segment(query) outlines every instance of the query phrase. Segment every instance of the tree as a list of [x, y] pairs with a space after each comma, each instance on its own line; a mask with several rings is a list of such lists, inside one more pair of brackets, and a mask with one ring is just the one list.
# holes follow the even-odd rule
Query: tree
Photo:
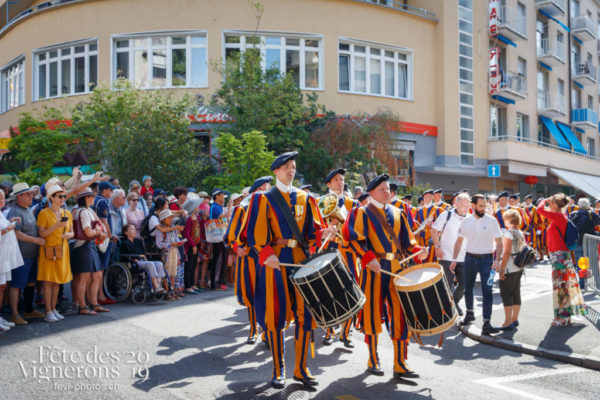
[[226, 188], [231, 191], [239, 191], [246, 186], [250, 186], [256, 178], [271, 174], [270, 167], [275, 157], [272, 152], [266, 149], [266, 139], [265, 135], [258, 131], [254, 130], [242, 134], [240, 139], [229, 133], [221, 133], [217, 139], [217, 145], [221, 155], [220, 160], [222, 167], [222, 174], [208, 177], [204, 181], [204, 185], [211, 188], [221, 187]]
[[65, 120], [61, 112], [55, 109], [48, 109], [37, 117], [29, 113], [22, 113], [19, 120], [19, 135], [14, 136], [9, 143], [9, 150], [17, 160], [22, 161], [25, 169], [18, 172], [18, 179], [33, 184], [41, 185], [53, 176], [52, 167], [63, 160], [63, 155], [67, 152], [70, 145], [77, 137], [71, 134], [68, 125], [61, 121]]
[[135, 88], [131, 82], [121, 79], [114, 84], [114, 90], [103, 85], [95, 87], [89, 103], [81, 105], [73, 110], [73, 130], [94, 140], [96, 144], [95, 149], [102, 160], [106, 171], [125, 182], [135, 179], [139, 180], [144, 175], [148, 174], [152, 176], [156, 187], [169, 187], [199, 183], [203, 172], [208, 164], [200, 152], [189, 126], [187, 115], [191, 103], [187, 97], [176, 99], [158, 91], [142, 91]]

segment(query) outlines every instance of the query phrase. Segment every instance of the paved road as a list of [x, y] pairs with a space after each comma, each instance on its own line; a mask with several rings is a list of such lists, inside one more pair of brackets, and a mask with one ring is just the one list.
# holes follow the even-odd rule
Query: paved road
[[[39, 321], [14, 329], [0, 340], [0, 381], [3, 399], [109, 399], [195, 399], [306, 398], [347, 400], [401, 398], [414, 399], [469, 399], [504, 400], [508, 397], [530, 399], [599, 399], [600, 373], [548, 360], [506, 351], [470, 340], [454, 329], [449, 334], [442, 350], [432, 347], [438, 338], [431, 338], [422, 349], [411, 343], [409, 350], [409, 364], [422, 375], [420, 379], [398, 381], [392, 377], [393, 349], [389, 337], [381, 337], [380, 354], [386, 375], [379, 378], [365, 374], [367, 351], [360, 334], [354, 334], [355, 349], [351, 354], [339, 344], [328, 347], [321, 346], [322, 331], [318, 333], [316, 358], [309, 360], [309, 367], [321, 384], [312, 393], [290, 379], [284, 391], [275, 391], [267, 384], [271, 371], [270, 354], [262, 344], [246, 345], [246, 311], [235, 303], [231, 290], [185, 297], [182, 301], [158, 305], [118, 304], [109, 313], [96, 316], [70, 315], [61, 323], [49, 324]], [[293, 369], [293, 345], [291, 328], [287, 339], [288, 354], [287, 361], [289, 378]], [[532, 273], [527, 282], [537, 291], [544, 281], [542, 270], [539, 275]]]

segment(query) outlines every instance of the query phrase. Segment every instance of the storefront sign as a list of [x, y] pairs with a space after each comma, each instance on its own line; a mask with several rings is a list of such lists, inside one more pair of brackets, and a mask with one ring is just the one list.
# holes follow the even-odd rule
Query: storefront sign
[[0, 150], [8, 150], [8, 145], [11, 139], [9, 138], [0, 138]]
[[498, 18], [499, 4], [499, 0], [489, 0], [489, 36], [496, 36], [498, 33]]
[[224, 113], [209, 113], [207, 114], [189, 114], [188, 117], [193, 123], [227, 123], [231, 122], [231, 118], [228, 114]]
[[489, 91], [490, 95], [498, 94], [498, 89], [500, 86], [501, 81], [499, 61], [499, 55], [500, 49], [497, 47], [491, 47], [489, 55]]

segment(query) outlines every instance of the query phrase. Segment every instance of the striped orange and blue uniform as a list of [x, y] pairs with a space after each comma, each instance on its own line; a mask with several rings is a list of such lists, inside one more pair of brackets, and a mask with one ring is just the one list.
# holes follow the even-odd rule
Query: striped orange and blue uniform
[[440, 214], [444, 211], [449, 210], [447, 209], [451, 208], [451, 205], [442, 201], [443, 202], [438, 203], [435, 203], [435, 206], [439, 208], [437, 209], [440, 209]]
[[[290, 269], [282, 266], [279, 271], [265, 266], [264, 263], [269, 256], [276, 255], [281, 263], [298, 263], [305, 259], [308, 253], [300, 247], [289, 247], [282, 244], [283, 239], [292, 240], [294, 236], [273, 196], [270, 192], [253, 195], [249, 204], [247, 222], [244, 227], [248, 245], [258, 253], [259, 264], [257, 271], [255, 290], [255, 306], [258, 324], [268, 333], [274, 365], [273, 378], [285, 379], [284, 346], [284, 330], [295, 317], [295, 363], [294, 376], [298, 378], [310, 378], [306, 365], [312, 330], [316, 325], [301, 296], [292, 284], [289, 277]], [[280, 192], [292, 211], [300, 232], [309, 245], [314, 245], [320, 242], [322, 230], [325, 226], [314, 198], [303, 191], [292, 188], [291, 192], [287, 193]]]
[[569, 205], [565, 207], [565, 214], [568, 218], [573, 212], [575, 212], [579, 210], [579, 208], [577, 205], [573, 204], [574, 205]]
[[[420, 207], [417, 211], [415, 217], [415, 223], [417, 226], [421, 224], [428, 218], [433, 215], [432, 224], [435, 220], [441, 213], [440, 209], [435, 206], [434, 204], [429, 207]], [[431, 238], [431, 225], [426, 227], [418, 233], [416, 237], [419, 245], [424, 247], [429, 246], [429, 242]], [[435, 249], [433, 245], [430, 245], [429, 252], [426, 262], [432, 262], [436, 260], [435, 253]]]
[[508, 206], [507, 208], [499, 208], [495, 211], [494, 216], [497, 220], [499, 224], [501, 229], [507, 229], [503, 218], [504, 213], [509, 210], [515, 210], [519, 212], [521, 216], [522, 220], [522, 222], [520, 228], [523, 231], [526, 227], [526, 222], [522, 211], [520, 208], [512, 206]]
[[[417, 244], [404, 213], [396, 207], [387, 205], [382, 209], [378, 209], [374, 211], [370, 208], [362, 207], [358, 209], [354, 218], [349, 219], [344, 227], [343, 232], [345, 238], [356, 245], [363, 267], [361, 282], [361, 287], [367, 299], [359, 316], [359, 324], [369, 347], [369, 355], [368, 366], [374, 368], [380, 368], [380, 362], [377, 350], [378, 336], [382, 331], [382, 320], [386, 325], [387, 329], [394, 343], [395, 353], [394, 372], [409, 372], [406, 362], [406, 351], [409, 337], [399, 296], [392, 279], [388, 274], [375, 273], [366, 267], [373, 259], [377, 259], [384, 270], [392, 272], [396, 272], [402, 268], [397, 260], [390, 261], [385, 259], [383, 253], [399, 253], [403, 257], [410, 253], [418, 252], [421, 248]], [[387, 220], [402, 247], [399, 250], [381, 225], [374, 212], [378, 212]]]
[[412, 230], [416, 229], [415, 225], [414, 212], [414, 208], [409, 204], [399, 199], [394, 199], [389, 203], [392, 205], [404, 211], [405, 214], [408, 222]]
[[[340, 254], [344, 259], [346, 265], [356, 282], [359, 282], [360, 271], [358, 265], [356, 254], [356, 250], [350, 242], [336, 237], [335, 241], [331, 241], [327, 246], [327, 250], [331, 250], [335, 249], [339, 250]], [[359, 202], [347, 196], [338, 196], [338, 207], [343, 208], [346, 220], [351, 216], [353, 211], [359, 207]], [[341, 340], [349, 340], [350, 333], [354, 318], [350, 318], [344, 323], [341, 335]], [[335, 334], [334, 328], [328, 328], [325, 338], [328, 339]]]
[[524, 206], [524, 213], [527, 220], [527, 224], [526, 231], [530, 234], [527, 237], [527, 243], [536, 248], [537, 248], [538, 235], [537, 231], [540, 225], [540, 216], [537, 212], [536, 205]]
[[256, 272], [256, 266], [258, 258], [255, 252], [247, 246], [245, 236], [239, 234], [243, 232], [243, 225], [246, 223], [247, 207], [237, 206], [234, 210], [227, 230], [225, 236], [225, 241], [236, 253], [238, 248], [243, 248], [248, 255], [236, 258], [235, 271], [235, 293], [239, 304], [247, 307], [250, 327], [249, 338], [257, 336], [257, 328], [256, 315], [254, 305], [254, 299]]

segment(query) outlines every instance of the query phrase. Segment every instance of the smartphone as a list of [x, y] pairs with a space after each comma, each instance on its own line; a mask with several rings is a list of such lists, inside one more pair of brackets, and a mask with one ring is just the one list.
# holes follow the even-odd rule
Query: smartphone
[[63, 222], [64, 222], [68, 221], [68, 217], [64, 216], [65, 217], [62, 217], [60, 221]]
[[18, 224], [18, 221], [15, 221], [11, 222], [12, 225], [15, 226]]

